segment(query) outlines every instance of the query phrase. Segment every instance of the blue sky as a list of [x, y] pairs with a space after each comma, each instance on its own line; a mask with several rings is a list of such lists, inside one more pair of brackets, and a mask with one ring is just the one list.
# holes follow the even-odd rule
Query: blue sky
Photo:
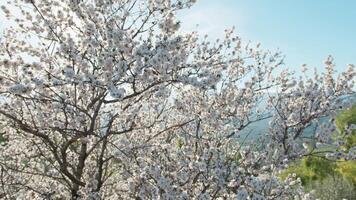
[[[263, 48], [273, 50], [281, 50], [286, 56], [285, 62], [287, 66], [298, 71], [303, 63], [313, 67], [321, 68], [323, 62], [328, 55], [333, 55], [339, 72], [343, 71], [349, 63], [356, 64], [356, 0], [243, 0], [198, 0], [196, 4], [191, 9], [186, 10], [179, 14], [183, 30], [188, 31], [196, 30], [202, 34], [208, 34], [213, 38], [217, 38], [223, 36], [224, 29], [236, 26], [236, 33], [246, 41], [260, 42]], [[0, 14], [0, 28], [2, 28], [3, 16]]]
[[323, 62], [328, 55], [333, 55], [339, 72], [345, 69], [347, 64], [352, 63], [356, 64], [356, 0], [300, 0], [296, 1], [292, 0], [198, 0], [197, 4], [193, 6], [190, 10], [185, 11], [179, 15], [182, 22], [182, 28], [187, 31], [196, 30], [200, 33], [204, 34], [208, 34], [215, 38], [222, 36], [223, 30], [230, 27], [235, 26], [237, 34], [241, 36], [244, 40], [255, 42], [260, 42], [265, 49], [275, 50], [280, 49], [286, 56], [285, 62], [287, 66], [298, 71], [301, 65], [305, 63], [312, 67], [321, 68]]

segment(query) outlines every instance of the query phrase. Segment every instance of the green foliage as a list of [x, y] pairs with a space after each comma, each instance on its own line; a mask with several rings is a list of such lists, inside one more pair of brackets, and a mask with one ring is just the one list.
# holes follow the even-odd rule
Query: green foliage
[[333, 175], [338, 172], [335, 171], [336, 167], [336, 163], [331, 161], [326, 160], [322, 158], [316, 157], [306, 157], [301, 160], [295, 163], [294, 163], [288, 168], [281, 173], [280, 178], [284, 179], [289, 175], [287, 174], [295, 173], [301, 180], [303, 185], [307, 185], [314, 181], [318, 180], [322, 180], [328, 176], [329, 175]]
[[313, 192], [315, 198], [322, 200], [350, 199], [354, 199], [356, 196], [356, 161], [342, 161], [338, 162], [327, 160], [323, 158], [315, 157], [306, 157], [293, 164], [288, 168], [281, 173], [280, 176], [283, 180], [290, 174], [295, 173], [301, 180], [306, 190], [306, 191]]
[[338, 172], [344, 177], [350, 180], [355, 186], [356, 188], [356, 160], [352, 160], [354, 161], [341, 162], [337, 163], [337, 166], [336, 171]]
[[[344, 132], [345, 127], [349, 126], [352, 124], [356, 124], [356, 106], [355, 104], [352, 108], [342, 111], [336, 119], [335, 122], [337, 127], [341, 133], [345, 133]], [[347, 150], [354, 146], [356, 146], [356, 130], [352, 130], [351, 134], [347, 135], [345, 135], [345, 146], [344, 146]]]
[[[356, 124], [356, 106], [355, 104], [352, 108], [345, 110], [340, 113], [336, 119], [335, 123], [336, 123], [337, 128], [342, 132], [343, 132], [343, 129], [348, 125], [352, 124]], [[356, 131], [355, 129], [354, 132]]]

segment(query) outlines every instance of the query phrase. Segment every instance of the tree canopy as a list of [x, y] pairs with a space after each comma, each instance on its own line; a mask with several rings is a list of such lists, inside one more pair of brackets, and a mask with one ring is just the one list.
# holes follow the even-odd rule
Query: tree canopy
[[[175, 16], [181, 10], [193, 6], [194, 0], [14, 0], [1, 8], [13, 26], [5, 31], [0, 44], [0, 116], [6, 142], [0, 148], [0, 193], [3, 198], [36, 199], [254, 199], [311, 199], [310, 194], [304, 193], [299, 179], [291, 175], [285, 180], [280, 180], [276, 174], [292, 160], [317, 153], [315, 149], [324, 145], [337, 145], [339, 141], [331, 141], [336, 128], [333, 123], [318, 123], [316, 119], [336, 114], [338, 110], [348, 107], [348, 103], [340, 98], [354, 93], [354, 66], [350, 65], [340, 74], [334, 73], [334, 62], [331, 56], [326, 59], [324, 71], [311, 70], [304, 66], [302, 76], [298, 78], [284, 66], [282, 53], [263, 50], [259, 44], [246, 43], [230, 29], [225, 31], [225, 37], [213, 42], [195, 32], [183, 33], [179, 31], [180, 25]], [[256, 143], [265, 145], [263, 149], [242, 145], [235, 137], [251, 123], [270, 118], [269, 130]], [[346, 152], [329, 152], [328, 159], [355, 159], [354, 148]], [[313, 124], [317, 127], [313, 135], [306, 137], [302, 132]], [[307, 148], [304, 142], [312, 140], [317, 143], [313, 148]], [[269, 104], [263, 108], [257, 106], [267, 96]]]

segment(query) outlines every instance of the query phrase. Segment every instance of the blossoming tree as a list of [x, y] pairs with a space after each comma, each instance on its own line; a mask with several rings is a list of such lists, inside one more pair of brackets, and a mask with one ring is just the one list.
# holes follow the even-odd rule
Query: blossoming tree
[[[276, 175], [292, 160], [307, 155], [320, 153], [317, 149], [324, 144], [337, 145], [337, 141], [331, 141], [334, 126], [316, 123], [318, 118], [331, 115], [347, 105], [340, 98], [353, 93], [355, 72], [352, 65], [337, 77], [333, 71], [334, 64], [331, 56], [325, 61], [326, 69], [324, 73], [315, 72], [312, 77], [306, 68], [300, 79], [283, 68], [283, 58], [280, 54], [262, 50], [259, 45], [245, 44], [230, 30], [226, 30], [224, 38], [212, 42], [194, 32], [185, 34], [179, 32], [179, 23], [175, 18], [176, 13], [193, 5], [196, 0], [11, 0], [1, 9], [13, 26], [5, 31], [1, 39], [0, 58], [0, 111], [2, 132], [5, 139], [0, 148], [0, 194], [2, 198], [37, 199], [245, 199], [304, 199], [313, 198], [308, 194], [304, 194], [299, 180], [294, 176], [282, 181]], [[241, 132], [252, 123], [269, 118], [270, 127], [256, 145], [244, 145], [242, 140], [238, 139]], [[346, 152], [329, 152], [329, 159], [336, 158], [355, 159], [353, 148]], [[316, 127], [314, 132], [306, 138], [302, 131], [311, 126]], [[266, 98], [268, 103], [264, 109], [259, 106]]]

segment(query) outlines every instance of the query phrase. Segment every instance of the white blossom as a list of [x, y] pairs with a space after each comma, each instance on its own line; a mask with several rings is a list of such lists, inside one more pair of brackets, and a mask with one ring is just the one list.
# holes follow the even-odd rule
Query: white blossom
[[[342, 146], [341, 133], [336, 130], [334, 122], [322, 123], [317, 119], [330, 116], [349, 106], [341, 99], [354, 93], [354, 66], [350, 64], [347, 69], [336, 76], [332, 56], [327, 59], [324, 73], [305, 73], [299, 78], [283, 66], [283, 55], [279, 52], [271, 52], [251, 43], [246, 44], [234, 33], [234, 29], [228, 29], [221, 40], [212, 41], [195, 33], [181, 33], [176, 16], [181, 10], [192, 6], [195, 0], [108, 0], [80, 1], [43, 0], [39, 1], [9, 1], [10, 6], [1, 6], [7, 18], [14, 21], [14, 27], [4, 32], [0, 50], [0, 83], [1, 89], [0, 126], [6, 140], [0, 144], [0, 163], [2, 171], [0, 178], [1, 196], [8, 199], [225, 199], [291, 199], [313, 199], [303, 189], [300, 179], [292, 175], [283, 180], [278, 177], [278, 172], [295, 160], [325, 145]], [[243, 133], [259, 134], [250, 126], [265, 119], [269, 120], [268, 130], [263, 130], [260, 137], [251, 144], [243, 140]], [[346, 152], [332, 152], [326, 155], [330, 159], [355, 159], [355, 147]], [[316, 133], [309, 136], [315, 143], [305, 140], [304, 131], [309, 127], [315, 127]], [[17, 9], [18, 21], [12, 12], [12, 8]], [[355, 126], [348, 126], [345, 133], [350, 132]]]

